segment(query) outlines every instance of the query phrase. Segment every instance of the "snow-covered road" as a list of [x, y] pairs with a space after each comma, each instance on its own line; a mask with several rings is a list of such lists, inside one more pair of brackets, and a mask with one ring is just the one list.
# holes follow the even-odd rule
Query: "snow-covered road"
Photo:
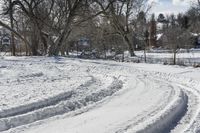
[[135, 132], [142, 133], [164, 133], [172, 132], [176, 133], [187, 132], [199, 132], [200, 128], [200, 69], [187, 68], [175, 66], [169, 66], [144, 64], [122, 63], [107, 61], [84, 60], [60, 58], [30, 57], [4, 57], [0, 61], [0, 131], [7, 133], [15, 133], [19, 132], [32, 133], [95, 133], [131, 133]]

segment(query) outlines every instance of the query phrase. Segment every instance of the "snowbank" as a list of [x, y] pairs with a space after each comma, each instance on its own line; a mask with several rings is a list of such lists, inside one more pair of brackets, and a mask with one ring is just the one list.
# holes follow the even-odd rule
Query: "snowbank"
[[[108, 96], [112, 95], [117, 91], [122, 88], [123, 83], [119, 80], [118, 79], [114, 79], [113, 83], [107, 88], [98, 91], [85, 96], [80, 99], [77, 98], [68, 100], [68, 98], [72, 97], [77, 94], [72, 92], [62, 94], [46, 100], [41, 102], [30, 104], [32, 105], [27, 105], [21, 108], [20, 107], [12, 109], [10, 109], [8, 113], [4, 112], [1, 113], [2, 117], [7, 117], [9, 118], [6, 118], [0, 119], [0, 131], [4, 131], [14, 127], [34, 122], [43, 119], [69, 112], [83, 107], [89, 104], [97, 102]], [[57, 104], [55, 104], [59, 101], [61, 101]], [[12, 116], [13, 115], [17, 115], [16, 116]], [[40, 109], [37, 108], [42, 108]], [[21, 113], [26, 113], [24, 114]], [[11, 116], [11, 117], [10, 117], [7, 116]]]
[[[170, 104], [163, 112], [160, 112], [160, 114], [156, 116], [155, 117], [157, 118], [152, 118], [148, 119], [145, 123], [145, 128], [143, 127], [144, 125], [139, 127], [134, 127], [136, 128], [140, 128], [133, 132], [139, 133], [167, 133], [171, 131], [171, 129], [172, 129], [176, 126], [178, 122], [186, 112], [187, 110], [188, 97], [187, 96], [183, 91], [180, 91], [179, 96], [171, 103]], [[127, 133], [130, 133], [134, 131], [129, 130], [128, 131]]]

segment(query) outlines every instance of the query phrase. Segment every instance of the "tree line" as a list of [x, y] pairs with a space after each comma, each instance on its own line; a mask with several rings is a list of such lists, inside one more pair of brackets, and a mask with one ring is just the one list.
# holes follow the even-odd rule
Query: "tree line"
[[[164, 24], [163, 30], [169, 38], [172, 49], [178, 48], [180, 39], [183, 43], [184, 41], [180, 38], [185, 38], [183, 33], [190, 32], [199, 33], [199, 6], [194, 6], [185, 14], [180, 14], [177, 16], [172, 15], [170, 16], [159, 15], [157, 20], [153, 14], [150, 18], [149, 16], [149, 12], [152, 6], [148, 4], [148, 0], [3, 0], [3, 9], [1, 13], [0, 25], [5, 28], [11, 31], [11, 47], [12, 55], [16, 55], [16, 45], [15, 38], [18, 38], [23, 45], [24, 51], [26, 51], [26, 55], [34, 55], [32, 56], [44, 55], [55, 56], [60, 54], [63, 55], [67, 55], [71, 51], [73, 46], [78, 45], [77, 42], [81, 37], [89, 38], [92, 48], [105, 54], [108, 49], [113, 49], [117, 52], [128, 50], [131, 56], [135, 56], [135, 48], [147, 49], [151, 46], [156, 44], [156, 30], [157, 32], [156, 25], [158, 21]], [[178, 38], [172, 38], [178, 35]]]

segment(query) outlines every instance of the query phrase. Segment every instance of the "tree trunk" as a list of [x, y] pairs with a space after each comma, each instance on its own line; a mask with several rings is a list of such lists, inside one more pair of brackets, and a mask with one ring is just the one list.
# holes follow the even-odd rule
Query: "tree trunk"
[[65, 45], [63, 45], [60, 50], [61, 54], [61, 56], [65, 56], [65, 54], [66, 48], [65, 50]]
[[103, 46], [104, 58], [107, 59], [106, 51], [106, 47], [104, 43], [103, 42]]
[[145, 64], [147, 62], [146, 55], [146, 48], [144, 48], [144, 58]]
[[33, 56], [37, 56], [38, 54], [38, 50], [37, 52], [38, 48], [38, 41], [34, 39], [32, 39], [32, 45], [31, 49], [32, 53]]
[[31, 43], [31, 48], [32, 54], [33, 56], [37, 56], [38, 54], [38, 44], [39, 46], [38, 42], [39, 43], [38, 36], [37, 32], [38, 34], [36, 27], [35, 26], [31, 28], [34, 28], [32, 29], [33, 31], [32, 30]]
[[37, 56], [40, 55], [38, 51], [39, 45], [41, 38], [42, 34], [41, 36], [41, 28], [40, 30], [39, 25], [36, 20], [32, 19], [31, 22], [32, 23], [31, 26], [31, 33], [32, 31], [31, 40], [31, 48], [32, 54], [33, 56]]
[[55, 43], [51, 45], [49, 53], [50, 56], [54, 56], [52, 55], [56, 56], [60, 53], [59, 52], [61, 49], [63, 45], [65, 40], [66, 40], [70, 33], [71, 32], [67, 30], [69, 29], [64, 29], [64, 30]]
[[16, 56], [16, 51], [14, 38], [14, 34], [12, 32], [11, 35], [11, 45], [12, 49], [11, 47], [12, 55], [12, 56]]
[[48, 46], [47, 40], [45, 36], [45, 34], [44, 36], [41, 32], [42, 37], [41, 35], [41, 40], [43, 44], [43, 49], [42, 54], [45, 55], [47, 54], [47, 50]]
[[134, 56], [135, 56], [133, 45], [127, 36], [125, 34], [124, 39], [128, 46], [131, 57]]
[[122, 62], [124, 62], [124, 49], [122, 52]]
[[173, 64], [176, 65], [176, 50], [174, 51], [173, 60]]
[[[29, 54], [29, 50], [28, 46], [26, 42], [24, 42], [26, 54], [27, 57]], [[24, 34], [24, 38], [26, 39], [26, 34]]]
[[67, 57], [69, 54], [69, 48], [65, 48], [67, 49], [65, 50], [66, 52]]
[[[16, 51], [14, 38], [14, 34], [15, 33], [11, 32], [11, 48], [12, 56], [15, 56], [16, 55], [15, 52]], [[13, 16], [13, 9], [11, 6], [10, 13], [9, 12], [10, 18], [10, 25], [12, 29], [14, 29]], [[10, 7], [12, 3], [12, 0], [9, 0], [9, 1]]]

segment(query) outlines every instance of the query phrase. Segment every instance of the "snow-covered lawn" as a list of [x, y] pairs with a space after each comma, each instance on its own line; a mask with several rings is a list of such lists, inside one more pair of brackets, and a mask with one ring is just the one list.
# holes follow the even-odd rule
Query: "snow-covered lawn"
[[7, 133], [16, 133], [20, 132], [31, 133], [123, 133], [130, 133], [137, 132], [141, 133], [186, 132], [200, 132], [200, 69], [189, 67], [169, 66], [150, 64], [119, 63], [111, 61], [70, 59], [61, 57], [1, 57], [0, 62], [0, 131]]
[[[178, 52], [177, 55], [178, 60], [180, 58], [185, 58], [187, 59], [192, 58], [190, 59], [200, 58], [200, 52], [187, 52], [189, 53], [186, 52], [182, 53]], [[151, 52], [153, 53], [146, 53], [147, 57], [152, 58], [173, 58], [173, 53], [155, 53]], [[136, 55], [140, 57], [143, 57], [144, 56], [144, 52], [142, 51], [136, 51]]]
[[[199, 50], [195, 50], [188, 52], [184, 50], [185, 51], [179, 51], [176, 55], [176, 64], [181, 65], [192, 66], [196, 66], [200, 65], [200, 50], [198, 49]], [[147, 63], [154, 63], [159, 64], [157, 63], [164, 64], [173, 64], [174, 62], [173, 57], [174, 59], [174, 54], [172, 53], [159, 53], [163, 51], [151, 51], [146, 53], [146, 59]], [[145, 61], [144, 60], [144, 51], [137, 51], [135, 52], [137, 56], [141, 62]], [[137, 61], [134, 58], [130, 57], [126, 57], [128, 61]]]

